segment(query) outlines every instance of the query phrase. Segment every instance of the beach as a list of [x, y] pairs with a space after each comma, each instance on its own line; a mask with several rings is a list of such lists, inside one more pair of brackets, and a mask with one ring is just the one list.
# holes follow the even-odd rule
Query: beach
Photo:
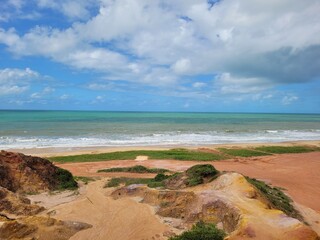
[[[159, 217], [156, 213], [156, 208], [141, 202], [141, 198], [127, 198], [115, 200], [111, 196], [115, 188], [105, 188], [106, 183], [113, 178], [153, 179], [156, 173], [112, 172], [97, 172], [102, 169], [133, 167], [138, 165], [148, 168], [167, 169], [173, 172], [183, 172], [195, 165], [210, 164], [220, 172], [230, 176], [234, 173], [263, 181], [272, 187], [279, 188], [292, 199], [294, 204], [314, 231], [320, 234], [320, 206], [318, 201], [320, 189], [320, 178], [318, 173], [320, 168], [320, 114], [225, 114], [201, 113], [164, 113], [70, 112], [14, 111], [10, 112], [0, 111], [4, 117], [0, 119], [0, 149], [49, 159], [56, 166], [69, 171], [76, 177], [94, 179], [86, 185], [79, 180], [80, 189], [74, 192], [44, 193], [29, 196], [32, 202], [39, 203], [48, 209], [42, 215], [54, 212], [56, 218], [67, 221], [79, 221], [91, 224], [92, 228], [78, 233], [70, 239], [105, 239], [106, 235], [110, 239], [168, 239], [166, 234], [181, 233], [183, 228], [176, 227], [175, 223]], [[175, 159], [170, 155], [161, 155], [168, 157], [154, 158], [147, 155], [157, 151], [174, 153], [175, 151], [194, 154], [192, 159]], [[269, 154], [258, 148], [275, 147], [306, 148], [308, 152], [276, 153]], [[131, 157], [104, 159], [104, 155], [99, 159], [94, 159], [96, 154], [112, 154], [117, 151], [124, 155], [126, 151], [138, 154]], [[259, 155], [245, 156], [231, 155], [221, 149], [244, 150]], [[239, 201], [235, 197], [235, 203], [243, 204], [251, 209], [255, 209], [248, 203], [252, 200]], [[195, 161], [202, 154], [209, 154], [209, 159]], [[60, 157], [69, 157], [66, 162], [55, 160]], [[75, 160], [85, 154], [84, 160]], [[261, 223], [261, 229], [264, 229], [265, 223]], [[246, 192], [240, 196], [246, 196]], [[258, 223], [256, 229], [260, 228]]]
[[1, 111], [0, 113], [0, 149], [30, 149], [37, 148], [57, 151], [70, 150], [89, 150], [98, 151], [102, 148], [130, 148], [135, 147], [168, 148], [188, 147], [192, 148], [211, 145], [234, 144], [276, 143], [298, 141], [315, 141], [320, 140], [320, 114], [274, 114], [252, 113], [210, 113], [166, 112], [119, 112], [53, 111]]
[[247, 147], [270, 146], [287, 146], [306, 145], [320, 147], [320, 141], [310, 140], [308, 141], [301, 141], [279, 142], [275, 143], [271, 142], [253, 143], [238, 143], [220, 144], [196, 145], [192, 146], [188, 145], [169, 145], [147, 146], [111, 146], [83, 147], [58, 147], [36, 148], [22, 148], [2, 149], [4, 150], [8, 150], [16, 152], [20, 152], [25, 154], [34, 155], [42, 157], [67, 156], [85, 154], [95, 154], [112, 152], [119, 151], [142, 150], [165, 150], [177, 148], [193, 149], [206, 148], [235, 147]]

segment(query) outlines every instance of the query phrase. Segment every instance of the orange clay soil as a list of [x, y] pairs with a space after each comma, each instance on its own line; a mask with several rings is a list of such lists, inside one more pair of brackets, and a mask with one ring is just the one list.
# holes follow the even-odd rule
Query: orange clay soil
[[[214, 162], [205, 162], [213, 165], [220, 171], [235, 171], [253, 178], [256, 178], [278, 187], [284, 188], [286, 193], [290, 195], [294, 201], [310, 208], [320, 213], [320, 152], [310, 152], [312, 153], [292, 154], [287, 154], [249, 158], [237, 158], [237, 159]], [[73, 163], [59, 164], [57, 165], [70, 171], [76, 176], [100, 176], [113, 177], [117, 176], [136, 177], [153, 177], [153, 174], [116, 173], [97, 173], [97, 170], [106, 168], [117, 167], [125, 167], [137, 165], [141, 165], [154, 168], [164, 168], [175, 171], [182, 171], [194, 165], [204, 163], [204, 162], [165, 160], [149, 160], [145, 161], [125, 160], [117, 161], [93, 162], [79, 163]]]

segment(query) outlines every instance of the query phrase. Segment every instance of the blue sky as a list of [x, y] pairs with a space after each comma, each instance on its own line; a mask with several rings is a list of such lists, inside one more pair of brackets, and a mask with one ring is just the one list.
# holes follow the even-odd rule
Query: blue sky
[[192, 0], [55, 0], [3, 0], [0, 7], [0, 109], [50, 109], [73, 110], [166, 111], [269, 112], [320, 113], [320, 2], [316, 0], [299, 1], [295, 0], [271, 0], [267, 1], [247, 0], [228, 0], [214, 1]]

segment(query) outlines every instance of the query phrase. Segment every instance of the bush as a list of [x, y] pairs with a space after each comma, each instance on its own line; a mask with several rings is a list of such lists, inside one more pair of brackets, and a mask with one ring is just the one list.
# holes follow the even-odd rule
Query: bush
[[169, 177], [171, 177], [162, 173], [160, 173], [156, 175], [154, 179], [154, 181], [159, 182], [160, 182], [168, 178]]
[[278, 188], [276, 187], [272, 187], [263, 182], [253, 178], [246, 177], [247, 181], [257, 188], [261, 193], [270, 203], [272, 207], [278, 209], [282, 211], [289, 216], [300, 220], [303, 221], [303, 218], [300, 213], [296, 210], [292, 204], [292, 200], [286, 195]]
[[77, 182], [74, 179], [72, 174], [68, 171], [64, 169], [58, 168], [57, 168], [56, 172], [56, 176], [55, 176], [58, 181], [58, 187], [57, 185], [58, 190], [72, 190], [77, 188], [78, 186]]
[[141, 173], [161, 173], [170, 172], [170, 171], [166, 169], [156, 168], [148, 168], [141, 165], [136, 165], [132, 167], [120, 167], [105, 169], [98, 170], [97, 172], [124, 172]]
[[201, 221], [194, 225], [191, 230], [185, 232], [178, 236], [172, 237], [168, 240], [223, 240], [226, 235], [224, 231], [216, 228], [217, 227], [213, 224], [207, 224]]
[[204, 179], [208, 179], [209, 181], [211, 180], [218, 175], [219, 171], [215, 169], [212, 165], [208, 164], [205, 164], [201, 165], [196, 165], [190, 168], [186, 171], [187, 177], [188, 175], [187, 186], [193, 186], [201, 184], [204, 182]]
[[113, 178], [108, 182], [106, 183], [105, 187], [117, 187], [121, 184], [125, 184], [126, 186], [134, 184], [146, 184], [151, 188], [164, 187], [163, 180], [169, 177], [163, 174], [159, 174], [154, 178], [130, 178], [123, 177], [117, 178]]

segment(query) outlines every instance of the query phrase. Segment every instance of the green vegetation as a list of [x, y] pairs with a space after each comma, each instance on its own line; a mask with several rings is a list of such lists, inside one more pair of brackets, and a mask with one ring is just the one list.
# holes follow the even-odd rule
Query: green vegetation
[[222, 160], [226, 158], [222, 155], [211, 153], [195, 151], [184, 149], [172, 149], [170, 150], [157, 150], [159, 151], [151, 150], [142, 150], [128, 151], [116, 152], [97, 154], [89, 154], [69, 156], [52, 157], [48, 159], [54, 162], [64, 163], [71, 162], [94, 162], [98, 161], [121, 160], [125, 160], [134, 159], [140, 155], [145, 155], [152, 159], [163, 159], [182, 160], [186, 161], [190, 160], [199, 161], [209, 161]]
[[135, 165], [137, 166], [129, 167], [125, 167], [119, 168], [121, 167], [98, 170], [98, 172], [124, 172], [141, 173], [161, 173], [170, 172], [170, 171], [166, 169], [156, 168], [148, 168], [141, 165]]
[[249, 149], [241, 148], [237, 149], [233, 148], [234, 149], [228, 148], [219, 148], [218, 150], [224, 153], [233, 156], [246, 157], [261, 156], [270, 155], [272, 154], [268, 153], [256, 151]]
[[292, 200], [286, 195], [278, 188], [274, 187], [272, 187], [268, 185], [262, 181], [257, 180], [253, 178], [246, 177], [247, 181], [257, 188], [261, 193], [271, 204], [273, 208], [281, 210], [289, 216], [303, 221], [303, 218], [299, 212], [294, 208], [292, 204]]
[[188, 169], [186, 172], [187, 178], [188, 176], [187, 182], [187, 186], [195, 186], [204, 183], [205, 178], [206, 179], [209, 181], [213, 180], [219, 173], [219, 171], [215, 169], [212, 165], [208, 164], [204, 164], [202, 165], [196, 165]]
[[190, 168], [184, 173], [176, 173], [172, 175], [166, 175], [162, 173], [157, 174], [153, 179], [147, 178], [128, 178], [124, 177], [116, 178], [112, 178], [104, 187], [116, 187], [122, 184], [127, 186], [133, 184], [147, 184], [150, 188], [160, 187], [164, 187], [169, 186], [171, 182], [179, 181], [182, 177], [186, 175], [187, 177], [185, 181], [185, 185], [189, 187], [198, 185], [203, 183], [206, 181], [210, 181], [217, 177], [219, 173], [212, 165], [208, 164], [201, 165], [196, 165]]
[[89, 182], [94, 181], [95, 181], [95, 179], [90, 177], [80, 176], [74, 176], [74, 180], [77, 181], [82, 181], [86, 186]]
[[147, 184], [148, 186], [149, 187], [154, 188], [159, 187], [163, 187], [164, 185], [163, 181], [169, 177], [171, 177], [161, 173], [153, 178], [129, 178], [123, 177], [117, 178], [113, 178], [104, 186], [107, 187], [116, 187], [120, 185], [121, 184], [125, 184], [123, 185], [128, 186], [134, 184]]
[[88, 154], [69, 156], [52, 157], [48, 160], [61, 163], [84, 162], [111, 161], [109, 160], [127, 160], [134, 159], [140, 155], [144, 155], [149, 157], [149, 159], [154, 159], [158, 160], [165, 159], [177, 160], [186, 161], [212, 161], [223, 160], [229, 158], [229, 157], [225, 155], [234, 156], [245, 157], [260, 156], [287, 153], [302, 153], [316, 151], [320, 151], [320, 147], [302, 146], [261, 146], [263, 147], [249, 148], [219, 148], [220, 153], [205, 152], [201, 151], [191, 150], [179, 148], [180, 149], [160, 150], [141, 150], [127, 151], [115, 152], [96, 154]]
[[73, 190], [77, 188], [78, 186], [77, 182], [74, 179], [72, 174], [68, 171], [64, 169], [58, 168], [57, 169], [55, 175], [56, 179], [57, 179], [59, 184], [57, 187], [58, 190]]
[[263, 147], [258, 147], [254, 149], [260, 151], [261, 151], [269, 153], [277, 154], [296, 153], [304, 153], [308, 152], [319, 151], [320, 149], [320, 148], [308, 146], [261, 146]]
[[182, 233], [181, 235], [169, 238], [169, 240], [223, 240], [226, 235], [224, 231], [217, 228], [214, 224], [206, 223], [205, 223], [201, 221], [194, 225], [191, 230]]

